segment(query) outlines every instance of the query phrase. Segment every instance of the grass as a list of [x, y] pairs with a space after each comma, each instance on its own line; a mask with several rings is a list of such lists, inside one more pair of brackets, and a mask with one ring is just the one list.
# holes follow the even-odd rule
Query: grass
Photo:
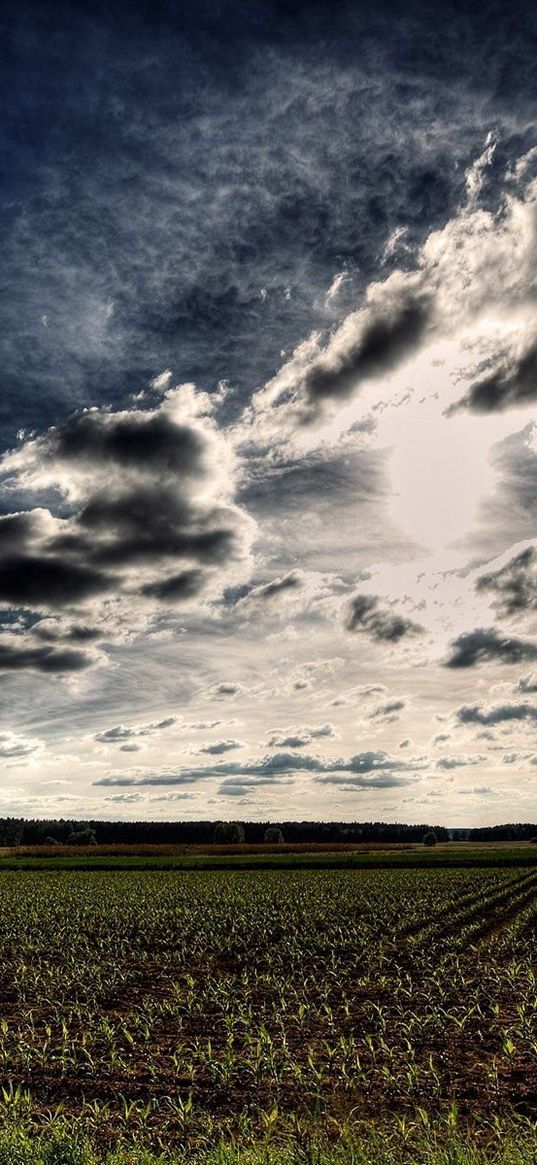
[[139, 852], [136, 846], [122, 852], [92, 852], [92, 847], [70, 848], [66, 853], [41, 849], [39, 853], [9, 851], [0, 857], [0, 870], [79, 870], [88, 871], [139, 870], [183, 870], [187, 871], [250, 870], [427, 869], [517, 867], [537, 866], [537, 846], [528, 844], [519, 845], [439, 846], [432, 848], [398, 846], [361, 849], [287, 848], [280, 851], [258, 847], [247, 852], [230, 849], [226, 851], [199, 850], [194, 846], [190, 852], [161, 852], [158, 846], [147, 852]]
[[405, 1130], [396, 1124], [375, 1130], [344, 1129], [334, 1144], [323, 1133], [313, 1132], [273, 1142], [269, 1140], [240, 1147], [233, 1144], [223, 1144], [208, 1150], [183, 1149], [164, 1154], [130, 1145], [119, 1145], [104, 1154], [97, 1153], [90, 1143], [62, 1122], [56, 1122], [45, 1134], [33, 1135], [22, 1125], [13, 1124], [0, 1128], [0, 1165], [534, 1165], [537, 1161], [537, 1131], [525, 1122], [496, 1125], [485, 1133], [463, 1134], [452, 1128], [432, 1128], [416, 1125]]
[[0, 1165], [305, 1165], [537, 1165], [537, 869], [348, 869], [299, 871], [104, 871], [8, 872], [0, 874]]

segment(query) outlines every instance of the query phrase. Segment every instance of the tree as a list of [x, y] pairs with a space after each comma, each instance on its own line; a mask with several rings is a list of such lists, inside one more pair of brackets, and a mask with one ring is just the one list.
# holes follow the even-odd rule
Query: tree
[[216, 823], [213, 835], [213, 840], [215, 844], [240, 844], [244, 842], [245, 835], [242, 823], [238, 822], [225, 822], [221, 821]]
[[2, 820], [0, 827], [0, 846], [15, 847], [22, 844], [23, 836], [23, 821], [16, 819], [8, 818]]
[[423, 843], [425, 846], [434, 847], [437, 843], [437, 836], [433, 831], [429, 831], [424, 835], [423, 839]]
[[274, 826], [269, 826], [264, 833], [264, 843], [282, 844], [284, 841], [284, 836], [281, 828]]
[[85, 845], [96, 845], [96, 835], [95, 830], [90, 827], [89, 827], [73, 831], [67, 836], [66, 843], [68, 845], [82, 846]]

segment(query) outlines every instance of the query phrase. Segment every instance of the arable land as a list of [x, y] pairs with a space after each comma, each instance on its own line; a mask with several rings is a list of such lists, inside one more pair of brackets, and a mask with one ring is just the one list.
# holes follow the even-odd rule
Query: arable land
[[[537, 1161], [537, 868], [526, 867], [263, 870], [5, 870], [0, 880], [0, 1161], [81, 1164], [122, 1149], [124, 1162], [142, 1161], [142, 1151], [186, 1161], [261, 1162]], [[42, 1156], [27, 1156], [30, 1136]]]
[[258, 870], [422, 868], [507, 867], [537, 867], [537, 844], [530, 842], [496, 842], [439, 843], [429, 849], [421, 843], [392, 844], [388, 843], [321, 843], [200, 845], [196, 844], [121, 844], [0, 846], [0, 871], [29, 869], [102, 870], [204, 870], [245, 869]]

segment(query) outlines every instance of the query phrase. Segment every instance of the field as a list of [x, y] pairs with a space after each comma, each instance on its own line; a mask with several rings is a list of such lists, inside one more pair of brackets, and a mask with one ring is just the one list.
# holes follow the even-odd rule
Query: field
[[8, 870], [202, 870], [266, 870], [361, 869], [404, 868], [409, 869], [483, 867], [537, 867], [537, 846], [531, 842], [438, 843], [433, 847], [424, 847], [423, 843], [394, 844], [390, 843], [291, 843], [287, 844], [187, 845], [118, 844], [112, 845], [44, 845], [0, 847], [0, 872]]
[[[530, 868], [249, 871], [5, 872], [0, 876], [0, 1118], [11, 1137], [33, 1136], [58, 1145], [68, 1129], [71, 1146], [91, 1145], [103, 1156], [122, 1144], [129, 1163], [142, 1148], [188, 1159], [285, 1161], [290, 1145], [309, 1146], [307, 1160], [361, 1161], [359, 1146], [383, 1138], [376, 1160], [426, 1160], [412, 1155], [423, 1138], [440, 1153], [443, 1138], [468, 1138], [503, 1160], [537, 1160], [537, 871]], [[35, 1160], [11, 1148], [4, 1159], [0, 1137], [0, 1162]], [[63, 1152], [50, 1161], [83, 1161]]]

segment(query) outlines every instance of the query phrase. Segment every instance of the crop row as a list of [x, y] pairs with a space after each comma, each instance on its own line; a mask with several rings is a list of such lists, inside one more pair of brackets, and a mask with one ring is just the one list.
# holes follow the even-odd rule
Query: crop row
[[42, 1124], [61, 1108], [104, 1142], [120, 1133], [156, 1144], [218, 1138], [225, 1131], [238, 1135], [247, 1122], [260, 1126], [321, 1112], [328, 1121], [349, 1115], [457, 1106], [461, 1112], [534, 1111], [537, 1092], [537, 969], [534, 950], [537, 919], [537, 871], [486, 870], [169, 873], [5, 873], [0, 879], [0, 1106], [12, 1115], [23, 1111]]

